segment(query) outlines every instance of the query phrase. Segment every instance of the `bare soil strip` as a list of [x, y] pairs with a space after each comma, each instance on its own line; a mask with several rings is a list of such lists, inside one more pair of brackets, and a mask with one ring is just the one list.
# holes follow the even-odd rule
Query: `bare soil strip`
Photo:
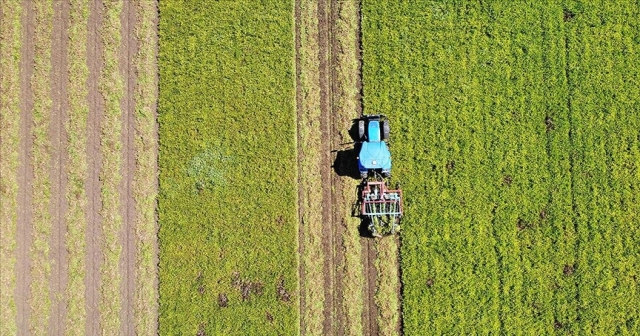
[[32, 243], [32, 193], [33, 177], [30, 154], [33, 142], [31, 135], [33, 99], [33, 94], [30, 82], [33, 72], [34, 50], [34, 17], [33, 2], [29, 0], [23, 0], [21, 21], [23, 42], [21, 46], [20, 67], [20, 130], [18, 192], [18, 198], [17, 231], [16, 291], [15, 296], [17, 312], [17, 328], [19, 334], [24, 335], [29, 333], [30, 310], [28, 300], [30, 290], [31, 276], [30, 272], [31, 262], [29, 253]]
[[16, 316], [17, 311], [15, 298], [16, 282], [17, 224], [18, 200], [18, 181], [20, 133], [20, 65], [21, 29], [20, 25], [21, 6], [19, 1], [7, 1], [0, 9], [0, 197], [1, 201], [0, 208], [0, 335], [12, 335], [17, 333]]
[[100, 320], [100, 314], [98, 309], [99, 297], [99, 290], [100, 268], [102, 264], [102, 255], [100, 249], [100, 243], [102, 239], [102, 217], [100, 213], [101, 203], [100, 189], [101, 185], [99, 174], [102, 168], [102, 155], [100, 151], [100, 137], [101, 121], [104, 110], [104, 103], [98, 91], [98, 80], [102, 71], [101, 57], [103, 48], [100, 36], [103, 6], [101, 0], [92, 0], [90, 4], [88, 23], [87, 55], [89, 75], [87, 84], [88, 88], [89, 111], [87, 122], [87, 141], [86, 154], [88, 166], [88, 177], [86, 181], [86, 193], [88, 202], [87, 213], [86, 250], [86, 276], [85, 280], [86, 291], [85, 295], [86, 313], [86, 334], [91, 335], [100, 334], [99, 324]]
[[365, 275], [366, 279], [365, 290], [365, 300], [364, 319], [365, 333], [369, 335], [377, 335], [380, 333], [377, 321], [378, 312], [378, 308], [375, 301], [375, 295], [377, 288], [377, 276], [378, 276], [375, 265], [377, 254], [375, 248], [376, 241], [374, 239], [366, 238], [361, 239], [363, 251], [363, 262], [365, 266]]
[[139, 335], [149, 335], [156, 334], [158, 329], [158, 255], [156, 205], [156, 197], [158, 190], [158, 169], [157, 165], [158, 153], [157, 108], [156, 110], [158, 77], [156, 57], [157, 53], [157, 30], [158, 10], [156, 1], [135, 0], [137, 21], [136, 19], [135, 33], [139, 42], [137, 55], [134, 59], [134, 70], [137, 75], [135, 91], [135, 155], [136, 163], [133, 184], [133, 193], [135, 201], [136, 220], [135, 227], [136, 251], [135, 261], [137, 265], [136, 270], [135, 295], [135, 332]]
[[66, 227], [64, 217], [67, 207], [66, 200], [64, 194], [67, 184], [67, 175], [65, 170], [68, 165], [68, 157], [66, 153], [67, 144], [66, 140], [67, 136], [64, 126], [67, 118], [68, 104], [66, 99], [68, 78], [67, 63], [67, 52], [69, 7], [67, 1], [58, 1], [53, 3], [54, 10], [53, 25], [51, 71], [51, 95], [52, 101], [51, 122], [49, 126], [49, 136], [52, 146], [50, 171], [51, 179], [51, 195], [50, 210], [53, 227], [50, 242], [52, 265], [50, 284], [50, 300], [52, 304], [51, 318], [49, 322], [49, 332], [53, 334], [62, 334], [64, 330], [64, 322], [66, 314], [66, 298], [65, 291], [67, 279], [67, 250], [65, 244]]
[[50, 211], [51, 189], [52, 184], [49, 167], [52, 156], [52, 145], [49, 131], [51, 120], [52, 101], [50, 96], [51, 48], [51, 42], [53, 22], [53, 1], [39, 1], [34, 3], [35, 25], [34, 32], [35, 54], [31, 84], [34, 100], [32, 112], [32, 124], [31, 135], [33, 139], [32, 154], [32, 168], [33, 174], [32, 195], [33, 227], [32, 236], [33, 242], [30, 253], [31, 261], [31, 284], [29, 302], [31, 313], [31, 318], [29, 322], [31, 333], [41, 335], [47, 332], [51, 313], [50, 284], [52, 263], [51, 256], [50, 237], [53, 225]]
[[121, 294], [122, 276], [120, 270], [121, 256], [123, 248], [119, 238], [123, 226], [122, 205], [120, 191], [120, 185], [122, 180], [123, 148], [121, 139], [123, 118], [121, 103], [124, 97], [124, 85], [119, 65], [119, 51], [121, 40], [121, 23], [120, 18], [123, 6], [123, 1], [106, 1], [104, 5], [103, 22], [101, 29], [101, 36], [104, 48], [102, 58], [104, 65], [99, 82], [99, 90], [104, 100], [105, 106], [101, 124], [100, 147], [102, 155], [102, 166], [100, 172], [102, 206], [100, 212], [102, 219], [102, 235], [101, 250], [104, 258], [100, 270], [100, 334], [117, 335], [121, 330], [121, 313], [123, 299]]
[[335, 303], [341, 300], [337, 289], [336, 283], [337, 277], [337, 263], [335, 259], [336, 243], [336, 226], [334, 222], [333, 196], [334, 176], [332, 169], [331, 152], [333, 140], [332, 135], [332, 102], [332, 72], [330, 68], [331, 57], [330, 32], [331, 24], [330, 20], [331, 6], [330, 1], [324, 0], [319, 0], [317, 13], [318, 19], [318, 42], [320, 105], [321, 114], [320, 119], [320, 151], [320, 175], [322, 183], [322, 206], [323, 240], [324, 270], [325, 277], [324, 292], [325, 297], [323, 335], [340, 334], [340, 319], [336, 308], [342, 306]]
[[135, 123], [134, 116], [135, 112], [134, 91], [136, 83], [134, 70], [132, 65], [134, 56], [137, 52], [137, 45], [134, 33], [135, 21], [135, 8], [132, 1], [125, 1], [120, 16], [122, 43], [120, 44], [119, 57], [120, 76], [124, 79], [123, 84], [124, 95], [120, 105], [122, 112], [122, 131], [120, 140], [122, 144], [122, 179], [119, 190], [121, 206], [122, 229], [119, 235], [119, 242], [123, 250], [120, 259], [120, 272], [123, 278], [120, 294], [122, 298], [122, 307], [120, 311], [121, 327], [121, 334], [128, 335], [134, 334], [134, 319], [133, 302], [135, 286], [135, 242], [134, 238], [135, 232], [135, 205], [132, 192], [133, 176], [135, 169], [134, 132]]

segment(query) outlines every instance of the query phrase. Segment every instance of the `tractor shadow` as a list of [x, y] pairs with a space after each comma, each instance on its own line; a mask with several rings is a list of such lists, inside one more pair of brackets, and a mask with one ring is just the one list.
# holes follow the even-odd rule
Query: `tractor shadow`
[[336, 156], [332, 167], [338, 176], [349, 177], [360, 181], [360, 171], [359, 173], [357, 158], [360, 151], [361, 145], [358, 140], [358, 119], [353, 119], [349, 134], [353, 144], [353, 148], [336, 151]]

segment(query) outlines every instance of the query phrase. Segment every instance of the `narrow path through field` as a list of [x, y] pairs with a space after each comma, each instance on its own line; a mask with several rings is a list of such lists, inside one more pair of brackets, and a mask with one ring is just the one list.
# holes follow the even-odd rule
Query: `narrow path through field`
[[53, 20], [51, 86], [52, 110], [49, 134], [52, 145], [52, 154], [50, 170], [52, 184], [51, 191], [52, 196], [50, 206], [53, 228], [50, 240], [52, 263], [51, 285], [50, 299], [52, 303], [52, 310], [49, 325], [49, 332], [53, 334], [62, 334], [64, 330], [64, 324], [67, 306], [65, 293], [67, 280], [68, 256], [65, 244], [66, 224], [64, 219], [67, 208], [65, 193], [67, 182], [67, 176], [66, 171], [68, 163], [67, 148], [67, 135], [64, 128], [66, 121], [68, 108], [67, 91], [68, 78], [67, 61], [67, 50], [69, 14], [69, 3], [65, 1], [55, 1], [53, 5], [54, 15]]
[[33, 96], [30, 83], [30, 79], [33, 71], [32, 67], [34, 55], [34, 24], [33, 1], [23, 0], [22, 7], [22, 35], [23, 39], [20, 62], [20, 86], [21, 90], [20, 99], [21, 106], [20, 127], [19, 169], [18, 184], [18, 199], [19, 207], [17, 219], [17, 254], [16, 269], [17, 273], [16, 286], [17, 324], [18, 333], [22, 335], [28, 334], [30, 312], [28, 302], [29, 290], [31, 281], [30, 270], [31, 263], [29, 253], [32, 244], [31, 233], [32, 214], [31, 205], [32, 194], [31, 190], [33, 176], [31, 167], [30, 150], [32, 146], [31, 129], [31, 112], [33, 105]]
[[102, 45], [100, 37], [100, 28], [102, 24], [102, 1], [94, 0], [90, 4], [88, 22], [89, 26], [87, 46], [87, 56], [89, 72], [88, 84], [89, 110], [87, 126], [87, 143], [88, 177], [86, 183], [86, 192], [88, 201], [86, 243], [87, 250], [86, 261], [86, 276], [85, 280], [86, 292], [85, 300], [86, 304], [86, 334], [94, 335], [99, 333], [99, 314], [98, 310], [99, 290], [100, 269], [102, 261], [102, 256], [100, 251], [101, 229], [102, 221], [100, 211], [101, 202], [99, 173], [101, 169], [102, 156], [100, 152], [100, 123], [104, 108], [104, 104], [98, 91], [98, 79], [102, 70], [102, 64], [100, 60], [102, 52]]

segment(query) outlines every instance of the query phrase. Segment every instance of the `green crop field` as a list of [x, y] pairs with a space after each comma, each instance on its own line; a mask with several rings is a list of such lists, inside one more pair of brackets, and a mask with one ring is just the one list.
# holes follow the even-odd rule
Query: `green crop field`
[[296, 334], [299, 329], [297, 266], [297, 245], [296, 126], [294, 106], [294, 44], [292, 3], [285, 1], [175, 1], [160, 1], [160, 49], [159, 53], [160, 87], [159, 105], [160, 171], [159, 209], [160, 233], [160, 333], [221, 335]]
[[396, 180], [402, 183], [406, 198], [401, 247], [404, 331], [407, 335], [488, 333], [523, 334], [634, 334], [640, 330], [640, 289], [638, 283], [640, 264], [640, 94], [640, 4], [636, 1], [599, 2], [591, 1], [363, 1], [363, 64], [364, 102], [367, 113], [385, 113], [392, 119], [392, 150]]

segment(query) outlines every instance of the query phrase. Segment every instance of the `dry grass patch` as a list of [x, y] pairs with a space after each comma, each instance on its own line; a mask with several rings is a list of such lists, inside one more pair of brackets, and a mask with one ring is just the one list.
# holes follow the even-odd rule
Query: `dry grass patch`
[[17, 224], [17, 199], [18, 189], [17, 174], [19, 162], [18, 156], [20, 111], [19, 105], [20, 87], [19, 67], [20, 61], [21, 33], [20, 29], [21, 1], [6, 1], [0, 17], [0, 75], [0, 129], [0, 198], [2, 202], [0, 209], [0, 335], [9, 335], [17, 333], [16, 320], [16, 305], [14, 294], [16, 284], [15, 263]]
[[400, 323], [400, 301], [399, 290], [400, 286], [399, 279], [398, 246], [394, 237], [389, 237], [377, 241], [376, 248], [378, 257], [375, 262], [376, 269], [378, 274], [377, 290], [375, 296], [375, 301], [378, 308], [378, 316], [377, 320], [379, 328], [380, 335], [398, 335], [400, 331], [399, 329]]
[[65, 333], [71, 335], [80, 335], [85, 333], [86, 320], [85, 299], [85, 283], [86, 267], [85, 263], [86, 243], [86, 228], [87, 224], [85, 211], [87, 200], [85, 185], [88, 166], [86, 155], [87, 139], [86, 127], [89, 110], [87, 99], [88, 93], [87, 82], [89, 74], [86, 47], [88, 32], [87, 28], [89, 12], [88, 4], [81, 0], [73, 0], [70, 4], [68, 55], [68, 67], [69, 77], [67, 98], [69, 103], [68, 118], [65, 125], [67, 133], [69, 162], [67, 166], [68, 182], [66, 192], [66, 197], [68, 208], [65, 219], [67, 227], [66, 244], [68, 252], [68, 279], [66, 291], [68, 308], [65, 324]]
[[319, 55], [318, 34], [318, 6], [316, 2], [310, 1], [300, 1], [300, 17], [299, 28], [300, 38], [298, 78], [301, 94], [298, 116], [299, 166], [299, 184], [302, 189], [300, 202], [300, 228], [302, 235], [300, 287], [302, 304], [301, 309], [301, 324], [303, 334], [321, 334], [323, 329], [324, 285], [322, 238], [323, 234], [322, 209], [322, 199], [318, 194], [322, 189], [322, 183], [320, 175], [322, 156], [319, 151], [321, 147], [321, 134], [320, 129], [321, 123]]
[[137, 75], [137, 85], [135, 91], [136, 112], [135, 117], [135, 138], [136, 166], [133, 183], [134, 187], [133, 191], [136, 210], [136, 264], [135, 319], [136, 333], [140, 335], [149, 335], [157, 333], [158, 304], [157, 273], [156, 259], [157, 239], [156, 217], [155, 215], [158, 177], [157, 168], [157, 143], [155, 105], [157, 94], [157, 69], [156, 58], [157, 32], [155, 22], [157, 18], [157, 6], [155, 1], [135, 0], [137, 11], [136, 35], [139, 43], [139, 50], [134, 62]]
[[103, 236], [102, 249], [104, 260], [100, 268], [101, 278], [101, 294], [99, 307], [100, 313], [100, 327], [103, 334], [114, 335], [120, 333], [120, 315], [121, 305], [120, 286], [122, 282], [119, 266], [122, 247], [119, 241], [119, 235], [123, 222], [120, 211], [121, 207], [120, 195], [118, 187], [122, 178], [121, 172], [122, 164], [122, 145], [121, 141], [122, 115], [120, 103], [124, 95], [124, 87], [119, 68], [118, 60], [121, 37], [121, 28], [120, 15], [123, 5], [123, 1], [108, 1], [104, 3], [103, 25], [101, 33], [104, 50], [103, 58], [104, 66], [99, 83], [99, 89], [105, 101], [105, 109], [101, 125], [101, 139], [102, 167], [100, 171], [102, 207], [100, 213], [103, 220], [102, 227]]

